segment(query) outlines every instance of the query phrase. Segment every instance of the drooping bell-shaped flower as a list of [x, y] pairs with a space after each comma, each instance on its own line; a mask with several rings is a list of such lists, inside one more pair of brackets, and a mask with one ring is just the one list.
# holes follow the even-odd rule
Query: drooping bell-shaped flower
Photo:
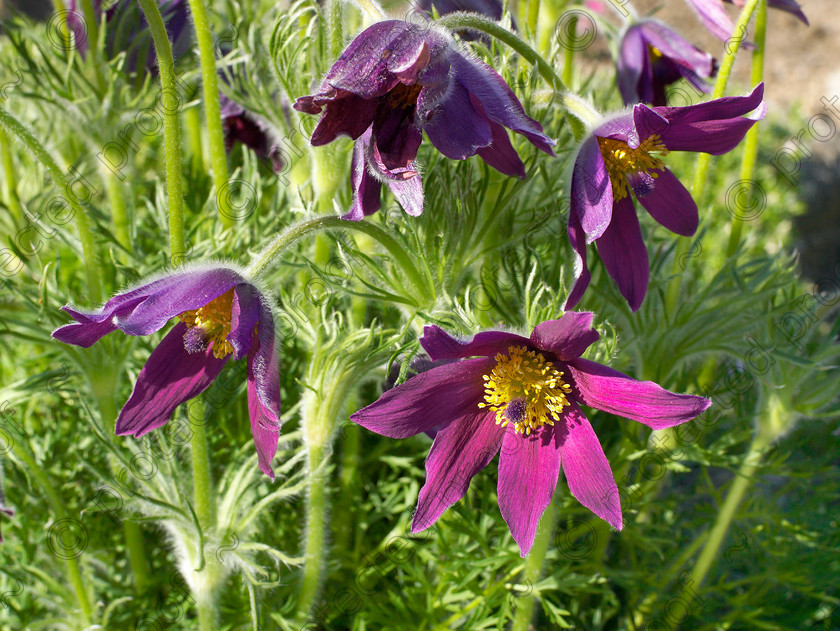
[[703, 80], [714, 76], [716, 68], [712, 56], [698, 49], [662, 23], [654, 20], [642, 20], [630, 25], [625, 31], [619, 44], [617, 64], [619, 89], [625, 104], [645, 103], [660, 106], [666, 105], [665, 88], [683, 77], [703, 92], [711, 92], [710, 87]]
[[282, 172], [284, 165], [281, 151], [266, 123], [242, 106], [224, 94], [220, 92], [220, 109], [225, 139], [226, 150], [229, 152], [237, 142], [249, 148], [260, 159], [270, 161], [272, 169], [276, 173]]
[[600, 124], [583, 141], [575, 161], [572, 177], [568, 234], [575, 253], [575, 283], [566, 302], [567, 310], [578, 304], [590, 281], [586, 260], [586, 245], [594, 242], [608, 273], [617, 283], [621, 292], [634, 312], [641, 306], [648, 286], [649, 262], [632, 196], [662, 225], [676, 234], [690, 236], [696, 232], [699, 222], [697, 206], [690, 193], [665, 165], [664, 159], [670, 151], [702, 152], [719, 155], [735, 149], [751, 126], [765, 115], [762, 82], [748, 96], [723, 98], [687, 107], [651, 107], [641, 104]]
[[687, 422], [705, 410], [712, 402], [699, 396], [670, 393], [651, 381], [640, 382], [608, 367], [580, 357], [600, 336], [591, 326], [592, 313], [567, 312], [559, 319], [539, 323], [528, 337], [502, 331], [485, 331], [466, 341], [457, 340], [436, 326], [426, 326], [420, 343], [436, 364], [383, 394], [379, 400], [350, 416], [352, 420], [376, 433], [393, 438], [404, 438], [424, 432], [434, 432], [434, 442], [426, 461], [426, 481], [421, 491], [411, 528], [416, 533], [432, 525], [444, 511], [464, 496], [472, 478], [499, 454], [498, 500], [501, 513], [524, 557], [531, 549], [540, 517], [552, 499], [562, 466], [571, 493], [578, 501], [619, 530], [623, 524], [618, 488], [602, 447], [580, 404], [640, 422], [656, 430]]
[[247, 390], [251, 428], [259, 459], [259, 467], [267, 476], [274, 477], [270, 464], [276, 452], [280, 428], [280, 392], [278, 350], [272, 311], [264, 295], [242, 272], [227, 265], [188, 268], [165, 275], [117, 295], [95, 312], [82, 312], [68, 305], [62, 308], [78, 322], [60, 327], [51, 335], [62, 342], [86, 348], [117, 329], [129, 335], [151, 335], [177, 316], [179, 320], [153, 351], [138, 377], [132, 394], [120, 412], [116, 425], [116, 434], [141, 436], [169, 421], [176, 407], [205, 391], [217, 377], [229, 360], [247, 359]]
[[486, 64], [463, 51], [451, 35], [431, 25], [423, 27], [403, 21], [391, 20], [372, 25], [353, 41], [328, 72], [318, 93], [296, 99], [294, 109], [310, 114], [323, 114], [311, 138], [312, 146], [326, 145], [342, 134], [355, 140], [351, 181], [354, 192], [354, 203], [344, 219], [359, 220], [379, 209], [381, 185], [386, 184], [408, 214], [418, 216], [423, 210], [423, 193], [419, 169], [415, 160], [424, 132], [435, 147], [448, 158], [462, 160], [477, 154], [492, 167], [510, 176], [525, 177], [524, 165], [511, 144], [505, 128], [524, 135], [535, 146], [552, 156], [555, 142], [544, 134], [540, 124], [525, 114], [521, 104], [502, 78]]

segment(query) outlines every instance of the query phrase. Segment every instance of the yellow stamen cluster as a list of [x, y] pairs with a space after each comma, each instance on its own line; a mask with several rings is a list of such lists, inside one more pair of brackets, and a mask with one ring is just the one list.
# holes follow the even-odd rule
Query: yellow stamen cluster
[[400, 83], [390, 91], [387, 96], [389, 106], [394, 109], [406, 109], [415, 106], [420, 92], [424, 86], [417, 84], [407, 85]]
[[198, 309], [185, 312], [179, 315], [180, 320], [185, 323], [188, 328], [199, 327], [202, 331], [207, 343], [212, 342], [213, 354], [216, 358], [220, 359], [234, 352], [233, 346], [227, 340], [230, 330], [234, 292], [233, 288]]
[[[489, 375], [482, 375], [485, 382], [485, 403], [479, 403], [479, 407], [486, 408], [496, 412], [496, 423], [505, 426], [510, 422], [514, 422], [515, 432], [528, 434], [546, 424], [553, 425], [565, 406], [570, 405], [566, 397], [572, 388], [561, 380], [562, 374], [541, 353], [518, 346], [510, 346], [507, 355], [500, 353], [496, 354], [495, 359], [497, 363]], [[506, 414], [508, 406], [513, 401], [524, 402], [524, 412], [517, 418], [512, 418]]]
[[657, 48], [648, 44], [648, 49], [650, 58], [652, 63], [656, 63], [659, 60], [664, 57], [663, 53]]
[[655, 134], [645, 139], [636, 149], [630, 148], [626, 142], [614, 139], [598, 137], [599, 147], [611, 180], [614, 201], [618, 201], [627, 196], [627, 174], [648, 173], [655, 178], [659, 175], [649, 171], [664, 168], [664, 162], [658, 157], [651, 155], [655, 153], [665, 156], [669, 151], [661, 141], [659, 136]]

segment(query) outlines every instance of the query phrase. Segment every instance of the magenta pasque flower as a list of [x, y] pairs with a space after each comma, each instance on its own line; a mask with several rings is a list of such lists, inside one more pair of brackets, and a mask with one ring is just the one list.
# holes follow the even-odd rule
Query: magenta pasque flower
[[594, 129], [581, 145], [573, 168], [568, 233], [575, 255], [575, 283], [564, 307], [568, 309], [578, 304], [590, 281], [586, 258], [586, 246], [594, 241], [608, 274], [615, 280], [633, 312], [639, 309], [645, 296], [649, 278], [648, 258], [631, 192], [656, 221], [676, 234], [690, 236], [696, 232], [699, 222], [698, 208], [690, 193], [665, 165], [663, 158], [671, 151], [703, 152], [719, 156], [737, 146], [751, 126], [765, 115], [762, 82], [748, 96], [723, 98], [687, 107], [649, 107], [640, 103], [630, 111], [609, 119]]
[[665, 87], [684, 77], [701, 91], [710, 92], [710, 88], [703, 80], [715, 75], [715, 61], [712, 56], [698, 49], [668, 27], [655, 20], [642, 20], [631, 25], [626, 29], [620, 42], [617, 63], [619, 88], [625, 104], [645, 103], [666, 106]]
[[[724, 8], [724, 2], [735, 5], [742, 10], [747, 0], [687, 0], [697, 13], [703, 23], [712, 34], [721, 40], [726, 41], [733, 37], [739, 37], [743, 34], [733, 33], [734, 25]], [[793, 15], [805, 24], [809, 24], [807, 17], [803, 13], [799, 4], [793, 0], [768, 0], [768, 7], [780, 9]]]
[[540, 124], [525, 114], [521, 104], [502, 78], [486, 64], [461, 50], [451, 35], [430, 25], [423, 27], [403, 21], [390, 20], [372, 25], [355, 39], [330, 69], [318, 93], [298, 98], [293, 108], [309, 114], [324, 113], [310, 139], [313, 146], [326, 145], [342, 134], [355, 140], [352, 177], [354, 202], [344, 219], [359, 220], [380, 208], [381, 183], [385, 183], [408, 214], [418, 216], [423, 210], [423, 194], [420, 175], [415, 160], [424, 132], [435, 147], [448, 158], [462, 160], [477, 154], [491, 166], [508, 176], [525, 177], [524, 165], [508, 139], [505, 127], [521, 134], [537, 147], [552, 156], [555, 142], [544, 134]]
[[229, 360], [247, 358], [247, 385], [250, 420], [261, 471], [274, 479], [270, 463], [276, 452], [280, 428], [280, 394], [278, 352], [272, 311], [264, 295], [238, 270], [220, 265], [188, 268], [165, 275], [117, 295], [95, 312], [85, 313], [68, 306], [62, 308], [78, 322], [58, 328], [52, 335], [61, 342], [87, 348], [117, 329], [129, 335], [149, 335], [161, 329], [175, 316], [180, 320], [155, 348], [139, 375], [132, 394], [120, 412], [116, 425], [116, 434], [141, 436], [167, 422], [178, 405], [198, 395], [208, 388]]
[[559, 319], [537, 324], [529, 338], [503, 331], [485, 331], [463, 342], [430, 324], [419, 341], [432, 360], [457, 360], [424, 371], [383, 394], [379, 400], [352, 415], [351, 419], [374, 432], [393, 438], [404, 438], [438, 428], [426, 462], [426, 481], [420, 493], [411, 528], [414, 533], [430, 527], [448, 507], [464, 497], [472, 477], [487, 466], [499, 451], [498, 499], [500, 511], [524, 557], [533, 545], [538, 521], [553, 497], [562, 465], [571, 494], [583, 505], [619, 530], [623, 524], [618, 490], [606, 456], [580, 404], [635, 420], [657, 430], [692, 420], [712, 403], [703, 397], [670, 393], [655, 383], [637, 381], [613, 369], [580, 356], [600, 336], [591, 326], [593, 313], [568, 312]]

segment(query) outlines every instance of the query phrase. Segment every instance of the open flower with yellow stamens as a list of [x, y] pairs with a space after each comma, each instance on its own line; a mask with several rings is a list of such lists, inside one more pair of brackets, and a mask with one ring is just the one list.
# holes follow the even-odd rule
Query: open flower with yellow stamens
[[378, 434], [399, 439], [435, 430], [434, 442], [426, 462], [426, 483], [420, 492], [411, 532], [419, 532], [431, 526], [445, 510], [463, 497], [473, 476], [489, 464], [500, 450], [498, 486], [499, 508], [523, 557], [531, 549], [540, 517], [552, 499], [562, 464], [571, 493], [585, 506], [619, 530], [623, 524], [617, 486], [602, 447], [579, 403], [637, 421], [657, 430], [692, 420], [712, 403], [705, 397], [669, 393], [654, 382], [640, 382], [598, 363], [580, 357], [600, 336], [591, 326], [593, 313], [568, 312], [559, 319], [538, 324], [529, 337], [502, 331], [482, 331], [468, 341], [457, 340], [435, 325], [425, 327], [420, 343], [434, 362], [434, 366], [384, 393], [379, 400], [352, 415], [351, 419]]
[[120, 412], [116, 425], [116, 434], [141, 436], [167, 423], [178, 405], [198, 395], [208, 388], [230, 359], [238, 360], [247, 356], [247, 389], [251, 427], [262, 471], [274, 479], [270, 463], [276, 452], [280, 426], [280, 392], [278, 356], [272, 311], [264, 295], [239, 271], [229, 266], [204, 266], [184, 269], [155, 279], [115, 296], [96, 312], [85, 313], [68, 306], [62, 308], [78, 322], [58, 328], [52, 335], [59, 341], [87, 348], [106, 335], [118, 329], [129, 335], [149, 335], [163, 328], [171, 319], [178, 317], [179, 321], [155, 348], [139, 375], [132, 394]]
[[568, 233], [575, 254], [575, 283], [566, 302], [566, 310], [577, 305], [591, 280], [586, 261], [586, 246], [594, 241], [608, 274], [615, 280], [633, 312], [639, 309], [646, 293], [649, 276], [648, 258], [631, 193], [656, 221], [676, 234], [690, 236], [696, 232], [699, 222], [698, 209], [690, 193], [666, 167], [663, 158], [671, 151], [703, 152], [718, 155], [731, 151], [738, 145], [752, 125], [765, 115], [762, 82], [748, 96], [723, 98], [685, 107], [652, 107], [642, 104], [597, 126], [581, 145], [573, 168]]

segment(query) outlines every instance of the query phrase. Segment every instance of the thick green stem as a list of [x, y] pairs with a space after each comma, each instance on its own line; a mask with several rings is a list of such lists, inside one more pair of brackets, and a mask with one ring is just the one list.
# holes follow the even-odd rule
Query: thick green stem
[[414, 264], [412, 257], [399, 243], [384, 230], [367, 221], [347, 221], [333, 216], [316, 218], [288, 227], [273, 240], [257, 257], [247, 269], [246, 274], [253, 278], [257, 277], [266, 272], [275, 262], [278, 256], [288, 247], [310, 233], [339, 228], [353, 230], [367, 234], [383, 246], [404, 271], [414, 290], [420, 293], [422, 304], [426, 304], [434, 295], [434, 289], [429, 279], [420, 273]]
[[[755, 49], [752, 56], [751, 85], [755, 86], [762, 81], [763, 76], [766, 36], [767, 14], [767, 0], [760, 0], [756, 12], [755, 35]], [[746, 134], [740, 178], [742, 183], [746, 183], [750, 187], [749, 196], [753, 193], [752, 188], [754, 184], [752, 180], [757, 158], [759, 122], [757, 121]], [[740, 243], [744, 222], [738, 215], [737, 204], [735, 209], [729, 209], [734, 212], [729, 242], [726, 256], [730, 257], [734, 255]]]
[[181, 169], [180, 126], [179, 114], [180, 108], [172, 49], [159, 8], [155, 0], [138, 0], [148, 23], [154, 43], [160, 76], [164, 123], [164, 150], [169, 210], [170, 252], [170, 262], [174, 267], [183, 263], [186, 253], [184, 226], [184, 217], [183, 182]]
[[[95, 251], [94, 239], [90, 219], [85, 211], [71, 194], [67, 200], [73, 209], [84, 257], [90, 297], [92, 302], [97, 303], [101, 302], [103, 293], [100, 268]], [[0, 125], [15, 135], [48, 172], [57, 188], [64, 190], [67, 184], [66, 178], [58, 164], [40, 142], [17, 119], [0, 107]]]
[[[151, 571], [145, 550], [141, 528], [137, 522], [124, 519], [122, 523], [130, 564], [134, 578], [136, 592], [141, 595], [152, 584]], [[90, 375], [91, 385], [99, 410], [103, 428], [108, 430], [108, 435], [113, 435], [117, 414], [117, 410], [113, 395], [115, 388], [114, 377], [117, 375], [113, 372], [108, 375]], [[111, 463], [112, 471], [117, 477], [120, 473], [120, 465], [113, 459]]]
[[218, 80], [214, 51], [212, 33], [210, 29], [206, 6], [204, 0], [188, 0], [194, 22], [201, 70], [204, 107], [208, 135], [209, 153], [221, 223], [226, 228], [231, 228], [234, 224], [234, 214], [229, 205], [228, 196], [220, 193], [226, 190], [229, 176], [220, 108]]
[[[37, 461], [28, 444], [25, 444], [25, 436], [20, 436], [20, 444], [14, 448], [14, 453], [23, 463], [28, 474], [35, 478], [45, 493], [51, 508], [58, 520], [68, 519], [64, 503], [58, 495], [48, 477]], [[68, 579], [72, 586], [82, 612], [82, 625], [85, 629], [90, 625], [93, 611], [90, 598], [86, 589], [77, 556], [64, 555], [65, 559], [68, 575]]]
[[[566, 86], [571, 85], [573, 76], [573, 65], [575, 50], [575, 46], [568, 44], [565, 47], [562, 81]], [[577, 26], [577, 16], [571, 18], [568, 27], [568, 32], [572, 33], [576, 32]]]
[[215, 527], [215, 502], [210, 465], [209, 449], [206, 431], [206, 412], [202, 401], [198, 399], [190, 403], [190, 416], [193, 433], [191, 440], [192, 465], [194, 492], [194, 508], [202, 529], [206, 530]]
[[335, 60], [339, 57], [343, 49], [343, 15], [342, 6], [343, 4], [341, 0], [330, 0], [329, 7], [329, 17], [330, 47], [331, 59]]
[[[737, 53], [747, 31], [747, 26], [759, 3], [767, 0], [748, 0], [740, 14], [733, 32], [733, 37], [728, 40], [725, 47], [725, 55], [720, 67], [712, 95], [712, 99], [722, 98], [725, 93]], [[683, 256], [688, 250], [686, 238], [679, 238], [674, 249], [674, 257], [672, 265], [672, 279], [669, 284], [666, 295], [666, 313], [673, 317], [676, 311], [684, 271], [680, 267]], [[702, 202], [711, 156], [707, 153], [699, 153], [697, 160], [692, 188], [692, 197], [699, 206]]]
[[[541, 517], [539, 528], [532, 547], [525, 561], [525, 573], [522, 581], [528, 588], [530, 592], [535, 584], [538, 583], [542, 574], [549, 543], [554, 529], [554, 515], [559, 495], [556, 495]], [[511, 631], [528, 631], [533, 614], [536, 597], [529, 593], [517, 600], [517, 607], [511, 627]]]
[[[317, 595], [321, 582], [321, 576], [324, 563], [324, 553], [327, 511], [328, 507], [326, 489], [327, 481], [326, 474], [322, 473], [310, 482], [306, 511], [306, 531], [305, 562], [298, 603], [298, 611], [301, 617], [307, 616]], [[322, 465], [325, 457], [325, 451], [322, 446], [308, 445], [308, 458], [310, 471]]]
[[195, 172], [202, 172], [205, 170], [202, 138], [202, 129], [200, 113], [196, 107], [189, 107], [184, 112], [186, 132], [190, 154], [191, 163]]

